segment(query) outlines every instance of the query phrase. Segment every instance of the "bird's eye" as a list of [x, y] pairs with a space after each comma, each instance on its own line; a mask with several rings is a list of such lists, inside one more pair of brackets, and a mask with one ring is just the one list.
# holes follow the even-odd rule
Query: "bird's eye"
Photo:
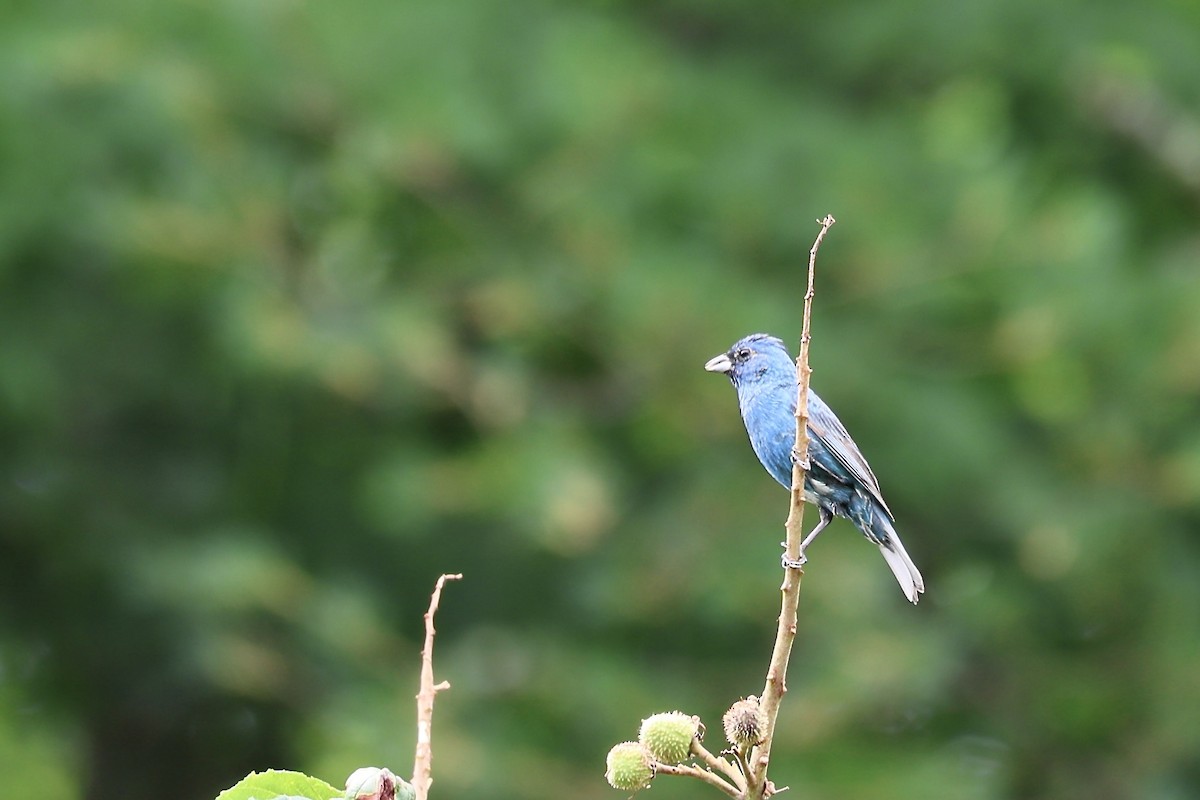
[[749, 358], [751, 354], [750, 350], [746, 348], [743, 348], [738, 350], [735, 354], [735, 359], [739, 361], [745, 360]]

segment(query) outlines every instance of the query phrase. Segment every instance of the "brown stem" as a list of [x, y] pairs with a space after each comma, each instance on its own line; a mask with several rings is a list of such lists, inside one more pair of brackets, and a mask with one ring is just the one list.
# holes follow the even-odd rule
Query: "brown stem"
[[[767, 718], [765, 739], [750, 753], [747, 797], [767, 798], [773, 790], [766, 776], [780, 703], [786, 691], [786, 673], [796, 632], [798, 600], [803, 569], [786, 567], [781, 591], [782, 598], [776, 638], [760, 704]], [[809, 253], [807, 290], [804, 299], [803, 325], [797, 362], [798, 390], [796, 413], [796, 458], [793, 465], [790, 508], [786, 524], [785, 558], [790, 562], [799, 560], [803, 529], [803, 490], [808, 454], [808, 416], [810, 323], [817, 252], [826, 234], [836, 220], [830, 215], [819, 221], [821, 228]]]
[[437, 692], [450, 688], [449, 682], [434, 683], [432, 660], [432, 652], [435, 633], [434, 616], [437, 611], [443, 586], [447, 580], [461, 580], [462, 574], [443, 574], [437, 580], [425, 618], [425, 633], [420, 680], [420, 690], [417, 696], [417, 739], [412, 782], [417, 800], [427, 800], [429, 788], [432, 782], [431, 773], [431, 763], [432, 759], [431, 738], [432, 717], [434, 700]]

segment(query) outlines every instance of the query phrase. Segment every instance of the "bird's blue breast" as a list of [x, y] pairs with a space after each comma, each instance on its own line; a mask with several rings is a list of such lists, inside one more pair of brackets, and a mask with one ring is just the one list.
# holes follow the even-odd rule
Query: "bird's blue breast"
[[788, 402], [786, 394], [777, 389], [743, 397], [742, 410], [745, 423], [753, 449], [762, 464], [775, 479], [785, 486], [790, 487], [792, 467], [791, 456], [795, 441], [794, 397]]

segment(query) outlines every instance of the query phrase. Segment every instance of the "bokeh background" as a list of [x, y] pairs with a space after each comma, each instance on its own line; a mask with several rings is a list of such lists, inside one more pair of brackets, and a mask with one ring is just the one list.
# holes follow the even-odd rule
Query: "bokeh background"
[[[919, 607], [908, 606], [875, 550], [841, 521], [813, 548], [772, 776], [801, 798], [1192, 798], [1200, 796], [1200, 56], [1200, 6], [1186, 2], [928, 0], [896, 4], [698, 1], [140, 2], [7, 4], [0, 14], [0, 767], [4, 797], [75, 800], [207, 798], [254, 768], [300, 768], [336, 784], [367, 763], [410, 770], [421, 616], [438, 573], [466, 573], [443, 597], [435, 666], [454, 689], [439, 696], [434, 724], [437, 798], [618, 798], [602, 779], [604, 754], [651, 712], [678, 708], [703, 716], [715, 741], [728, 703], [761, 687], [778, 609], [779, 549], [787, 498], [752, 457], [728, 382], [700, 368], [739, 336], [762, 329], [798, 341], [807, 251], [825, 212], [839, 218], [821, 252], [813, 326], [814, 381], [870, 458], [929, 589]], [[658, 798], [717, 796], [699, 783], [662, 779], [650, 791]]]

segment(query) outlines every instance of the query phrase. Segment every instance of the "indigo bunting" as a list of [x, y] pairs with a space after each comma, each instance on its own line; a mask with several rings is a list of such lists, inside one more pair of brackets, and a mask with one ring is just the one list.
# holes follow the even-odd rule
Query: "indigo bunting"
[[[909, 601], [915, 604], [924, 590], [923, 578], [904, 548], [893, 525], [894, 519], [882, 496], [875, 475], [840, 420], [811, 388], [808, 395], [809, 465], [804, 479], [804, 500], [816, 506], [821, 519], [801, 544], [799, 563], [805, 563], [805, 549], [835, 516], [849, 519], [867, 539], [877, 545]], [[727, 374], [737, 391], [740, 410], [755, 454], [769, 473], [780, 483], [790, 489], [795, 446], [797, 387], [797, 367], [781, 340], [760, 332], [739, 340], [727, 351], [704, 364], [707, 371]]]

